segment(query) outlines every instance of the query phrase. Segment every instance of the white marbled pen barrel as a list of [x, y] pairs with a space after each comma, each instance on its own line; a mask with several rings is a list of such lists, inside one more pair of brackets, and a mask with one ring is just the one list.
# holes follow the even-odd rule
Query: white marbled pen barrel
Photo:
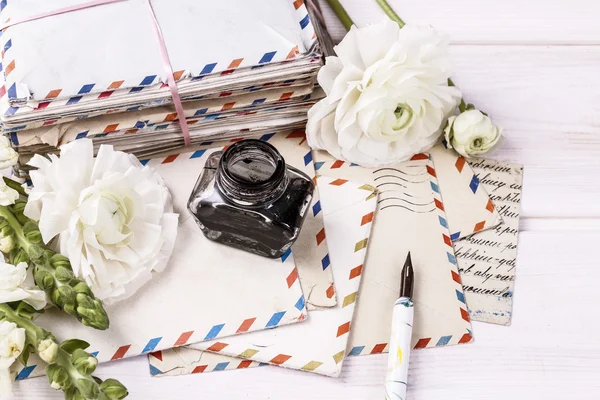
[[391, 335], [389, 346], [389, 354], [385, 389], [386, 391], [385, 400], [406, 400], [407, 384], [413, 321], [414, 312], [413, 303], [411, 299], [407, 297], [402, 297], [397, 300], [394, 306], [393, 313]]

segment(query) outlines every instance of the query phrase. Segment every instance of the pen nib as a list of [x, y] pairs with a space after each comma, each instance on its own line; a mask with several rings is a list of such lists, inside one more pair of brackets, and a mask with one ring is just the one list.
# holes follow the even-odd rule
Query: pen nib
[[414, 280], [414, 272], [412, 264], [411, 253], [410, 255], [410, 251], [408, 254], [402, 270], [401, 279], [400, 297], [412, 298], [413, 294]]

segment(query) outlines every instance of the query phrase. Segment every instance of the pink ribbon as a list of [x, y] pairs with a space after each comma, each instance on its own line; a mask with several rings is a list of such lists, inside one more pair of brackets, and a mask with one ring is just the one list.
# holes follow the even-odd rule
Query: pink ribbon
[[[189, 128], [187, 124], [181, 99], [178, 90], [172, 67], [161, 28], [152, 5], [151, 0], [146, 0], [153, 23], [153, 27], [157, 37], [163, 66], [167, 76], [167, 81], [182, 131], [186, 147], [191, 144]], [[0, 31], [12, 26], [53, 16], [113, 3], [121, 2], [126, 0], [96, 0], [87, 3], [66, 7], [52, 11], [32, 16], [19, 20], [6, 22], [0, 26]]]

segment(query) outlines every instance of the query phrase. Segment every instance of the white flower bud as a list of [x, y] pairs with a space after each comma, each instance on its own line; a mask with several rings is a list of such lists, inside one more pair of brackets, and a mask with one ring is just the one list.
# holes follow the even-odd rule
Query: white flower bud
[[14, 246], [14, 240], [12, 234], [11, 236], [7, 236], [3, 237], [0, 238], [0, 251], [6, 254], [13, 250]]
[[45, 362], [50, 364], [55, 362], [58, 352], [59, 346], [52, 338], [48, 338], [41, 341], [39, 345], [37, 350], [40, 357]]
[[458, 153], [467, 158], [471, 156], [485, 153], [492, 149], [499, 141], [502, 133], [502, 129], [492, 123], [491, 119], [480, 111], [475, 109], [470, 109], [460, 114], [449, 118], [447, 126], [445, 129], [445, 137], [449, 148], [454, 148]]

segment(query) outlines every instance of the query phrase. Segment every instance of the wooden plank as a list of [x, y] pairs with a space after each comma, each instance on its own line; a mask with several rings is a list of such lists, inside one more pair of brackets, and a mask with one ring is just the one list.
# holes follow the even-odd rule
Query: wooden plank
[[[571, 399], [596, 400], [600, 389], [600, 343], [594, 334], [600, 327], [597, 310], [600, 298], [597, 286], [600, 276], [595, 248], [600, 241], [600, 232], [568, 234], [533, 232], [521, 234], [516, 285], [514, 319], [511, 327], [501, 327], [480, 323], [474, 324], [475, 343], [469, 345], [414, 351], [411, 356], [409, 400], [433, 400], [446, 399], [479, 400], [505, 399], [524, 400], [536, 399], [553, 400]], [[335, 379], [273, 367], [192, 375], [169, 378], [150, 378], [145, 357], [119, 361], [98, 368], [96, 375], [103, 378], [113, 377], [121, 379], [131, 390], [131, 399], [153, 400], [199, 398], [210, 400], [232, 399], [315, 400], [366, 400], [383, 398], [383, 384], [386, 366], [386, 355], [348, 358], [341, 378]], [[43, 378], [19, 382], [16, 388], [17, 399], [47, 398], [60, 399], [60, 394], [48, 388], [47, 380]]]
[[465, 98], [490, 114], [505, 130], [505, 140], [494, 158], [519, 162], [525, 164], [522, 210], [523, 217], [600, 217], [600, 109], [600, 97], [598, 90], [600, 86], [600, 47], [586, 46], [567, 47], [559, 46], [548, 47], [536, 46], [452, 46], [451, 51], [454, 60], [455, 82], [463, 91]]
[[[448, 33], [454, 43], [489, 44], [506, 44], [510, 43], [527, 44], [600, 44], [600, 25], [597, 20], [600, 13], [600, 2], [587, 0], [530, 0], [526, 1], [512, 0], [488, 0], [484, 2], [477, 0], [456, 0], [452, 1], [440, 0], [431, 1], [413, 0], [388, 0], [397, 13], [407, 22], [433, 25], [441, 31]], [[385, 16], [373, 0], [340, 0], [358, 26], [379, 21]], [[331, 34], [336, 40], [340, 40], [346, 32], [323, 0], [319, 0], [324, 4], [324, 14]]]

